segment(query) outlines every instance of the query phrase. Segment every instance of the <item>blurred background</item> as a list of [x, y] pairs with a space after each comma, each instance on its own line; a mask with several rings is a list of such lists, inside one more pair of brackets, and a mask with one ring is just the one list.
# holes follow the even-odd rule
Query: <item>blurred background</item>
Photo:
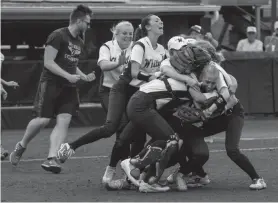
[[[159, 41], [166, 47], [167, 42], [172, 36], [182, 34], [187, 35], [191, 27], [195, 25], [201, 25], [204, 34], [211, 33], [214, 39], [218, 41], [218, 50], [222, 52], [226, 59], [222, 65], [230, 73], [235, 76], [239, 84], [237, 95], [243, 104], [247, 114], [278, 115], [278, 39], [277, 4], [278, 0], [154, 0], [50, 0], [2, 0], [1, 5], [1, 52], [6, 56], [2, 69], [2, 78], [6, 80], [15, 80], [21, 85], [17, 90], [7, 88], [9, 95], [6, 101], [2, 101], [2, 125], [6, 128], [19, 128], [26, 124], [14, 124], [13, 120], [18, 118], [16, 112], [20, 109], [27, 109], [26, 112], [30, 112], [42, 68], [44, 44], [48, 35], [55, 29], [68, 26], [69, 13], [77, 5], [82, 3], [90, 6], [94, 13], [91, 23], [91, 28], [85, 33], [85, 48], [82, 53], [82, 59], [79, 66], [83, 71], [88, 73], [94, 70], [99, 78], [101, 72], [96, 63], [100, 46], [105, 42], [112, 39], [111, 26], [122, 20], [127, 20], [133, 23], [135, 29], [140, 23], [140, 19], [146, 15], [152, 13], [160, 16], [164, 23], [164, 34]], [[82, 104], [98, 103], [98, 87], [99, 79], [90, 83], [83, 83], [79, 84]], [[254, 40], [260, 41], [263, 45], [262, 50], [239, 50], [239, 41], [245, 39], [249, 40], [250, 26], [254, 28], [253, 32]]]

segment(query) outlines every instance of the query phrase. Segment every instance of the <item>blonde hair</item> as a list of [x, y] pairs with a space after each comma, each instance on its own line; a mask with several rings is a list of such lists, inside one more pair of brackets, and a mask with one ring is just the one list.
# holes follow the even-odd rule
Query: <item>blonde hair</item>
[[110, 30], [112, 32], [113, 36], [112, 37], [112, 41], [115, 40], [116, 35], [120, 32], [119, 31], [120, 27], [124, 25], [128, 25], [132, 27], [134, 26], [128, 21], [122, 21], [113, 26]]
[[218, 78], [219, 74], [219, 71], [216, 66], [215, 62], [211, 61], [210, 63], [205, 66], [201, 73], [200, 78], [201, 81], [206, 77], [209, 75], [213, 76], [214, 78]]

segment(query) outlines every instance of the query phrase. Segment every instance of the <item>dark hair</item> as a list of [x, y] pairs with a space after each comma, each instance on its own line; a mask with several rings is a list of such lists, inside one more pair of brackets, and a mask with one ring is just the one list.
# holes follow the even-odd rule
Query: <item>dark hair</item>
[[150, 14], [146, 16], [147, 17], [142, 18], [141, 23], [137, 29], [136, 29], [134, 33], [134, 37], [133, 41], [137, 41], [142, 38], [146, 36], [147, 36], [147, 31], [146, 26], [149, 25], [150, 19], [152, 15], [153, 17], [153, 14]]
[[92, 10], [88, 7], [83, 5], [79, 5], [71, 12], [70, 17], [70, 23], [75, 23], [77, 20], [78, 19], [84, 18], [86, 15], [90, 15], [91, 17], [92, 13]]

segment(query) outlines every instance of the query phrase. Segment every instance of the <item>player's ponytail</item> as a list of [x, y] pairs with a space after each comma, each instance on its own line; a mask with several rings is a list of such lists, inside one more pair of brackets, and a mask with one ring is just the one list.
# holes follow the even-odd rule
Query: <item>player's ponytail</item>
[[141, 23], [135, 31], [134, 36], [133, 42], [134, 40], [135, 42], [142, 38], [147, 36], [148, 34], [148, 30], [147, 32], [146, 26], [149, 25], [151, 15], [152, 16], [154, 15], [152, 14], [151, 14], [147, 16], [143, 18], [142, 17]]
[[118, 25], [114, 26], [109, 30], [112, 32], [112, 41], [116, 40], [115, 39], [116, 33], [116, 26]]

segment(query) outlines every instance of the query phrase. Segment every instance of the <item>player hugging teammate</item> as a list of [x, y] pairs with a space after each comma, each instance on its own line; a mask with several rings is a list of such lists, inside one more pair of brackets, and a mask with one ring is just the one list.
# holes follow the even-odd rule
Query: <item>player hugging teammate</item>
[[[251, 189], [261, 189], [266, 188], [266, 184], [256, 171], [246, 156], [239, 151], [239, 143], [244, 122], [243, 116], [244, 112], [243, 107], [235, 96], [237, 85], [236, 79], [225, 71], [220, 65], [222, 59], [212, 44], [213, 40], [210, 35], [206, 35], [206, 42], [203, 39], [177, 36], [171, 38], [168, 43], [168, 52], [158, 43], [158, 39], [163, 33], [163, 23], [159, 17], [151, 14], [143, 18], [139, 27], [134, 31], [132, 24], [127, 21], [120, 22], [112, 28], [113, 39], [103, 44], [100, 49], [98, 63], [103, 73], [100, 88], [101, 102], [103, 108], [107, 114], [106, 121], [103, 125], [92, 130], [70, 143], [63, 143], [66, 137], [70, 120], [78, 104], [78, 97], [75, 84], [79, 80], [91, 81], [95, 78], [93, 74], [86, 75], [79, 70], [77, 65], [83, 42], [78, 36], [86, 31], [89, 25], [91, 12], [89, 8], [84, 6], [78, 6], [71, 14], [69, 27], [56, 30], [48, 37], [45, 52], [45, 66], [41, 79], [35, 104], [37, 117], [29, 123], [23, 139], [17, 143], [14, 151], [11, 155], [10, 160], [13, 165], [17, 165], [31, 139], [55, 116], [57, 123], [51, 135], [51, 141], [48, 159], [41, 165], [45, 170], [60, 174], [61, 168], [60, 163], [63, 163], [75, 153], [79, 147], [116, 134], [116, 140], [112, 150], [110, 163], [106, 168], [102, 180], [107, 189], [127, 189], [136, 188], [143, 192], [164, 192], [169, 191], [175, 182], [177, 191], [186, 191], [188, 187], [196, 187], [209, 184], [210, 180], [203, 168], [209, 157], [208, 147], [204, 138], [220, 132], [226, 131], [226, 140], [225, 145], [228, 157], [248, 174], [252, 180]], [[165, 169], [176, 164], [180, 165], [177, 171], [169, 176], [163, 186], [160, 179]], [[125, 173], [125, 178], [114, 180], [118, 161]], [[151, 140], [146, 144], [146, 135], [150, 136]]]

